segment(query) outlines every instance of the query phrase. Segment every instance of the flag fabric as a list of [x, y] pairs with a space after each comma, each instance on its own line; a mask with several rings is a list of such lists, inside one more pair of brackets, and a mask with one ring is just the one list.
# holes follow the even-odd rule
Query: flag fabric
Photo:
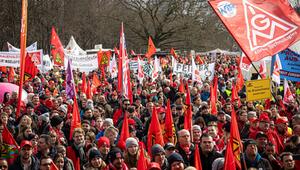
[[28, 54], [25, 59], [25, 64], [26, 66], [24, 70], [24, 82], [30, 81], [36, 76], [38, 72], [38, 68], [37, 67], [32, 60], [32, 59]]
[[178, 91], [181, 93], [185, 93], [184, 84], [182, 78], [180, 78], [180, 84], [178, 88]]
[[132, 55], [136, 55], [137, 54], [133, 51], [135, 50], [130, 50], [130, 54]]
[[217, 104], [216, 106], [217, 100], [217, 95], [218, 83], [218, 79], [219, 78], [215, 77], [213, 82], [210, 87], [210, 102], [211, 110], [211, 114], [216, 115], [217, 115]]
[[117, 72], [118, 74], [117, 63], [115, 58], [115, 54], [114, 52], [111, 62], [109, 64], [109, 71], [111, 75], [111, 78], [116, 78], [118, 76]]
[[17, 105], [16, 118], [18, 118], [20, 113], [21, 107], [21, 103], [23, 88], [24, 73], [25, 67], [26, 50], [27, 32], [27, 16], [28, 0], [22, 0], [22, 8], [21, 21], [20, 40], [20, 79], [20, 83], [18, 91], [18, 101]]
[[140, 149], [140, 155], [137, 162], [137, 169], [140, 170], [147, 170], [147, 159], [145, 157], [144, 148], [141, 144]]
[[53, 58], [54, 65], [63, 66], [64, 66], [64, 49], [62, 44], [56, 32], [54, 27], [52, 27], [51, 36], [51, 54]]
[[101, 84], [101, 83], [98, 77], [97, 73], [93, 73], [92, 81], [92, 85], [96, 88], [102, 85]]
[[170, 52], [172, 56], [176, 59], [178, 58], [178, 56], [173, 48], [171, 48]]
[[73, 72], [71, 66], [71, 61], [72, 60], [68, 59], [68, 63], [66, 73], [66, 92], [68, 99], [73, 99], [75, 95], [75, 85], [73, 76]]
[[236, 83], [236, 89], [238, 93], [241, 89], [242, 91], [242, 89], [244, 85], [244, 80], [241, 68], [240, 67], [236, 68], [238, 69], [238, 73]]
[[184, 119], [184, 129], [185, 129], [191, 132], [192, 128], [192, 108], [191, 99], [189, 87], [187, 82], [186, 84], [186, 101], [185, 103], [187, 107], [185, 112]]
[[234, 103], [236, 99], [237, 101], [238, 99], [238, 105], [241, 106], [240, 96], [239, 98], [238, 93], [238, 92], [236, 88], [236, 85], [232, 84], [232, 89], [231, 98], [231, 102]]
[[110, 61], [111, 55], [112, 55], [110, 50], [106, 51], [103, 51], [101, 50], [97, 52], [98, 60], [98, 64], [99, 68], [102, 66], [106, 67], [107, 66], [108, 66]]
[[155, 144], [161, 144], [159, 145], [164, 146], [163, 136], [162, 133], [160, 125], [157, 114], [156, 108], [154, 106], [153, 108], [151, 120], [149, 127], [147, 139], [147, 144], [148, 152], [151, 153], [151, 147]]
[[3, 143], [1, 147], [1, 157], [7, 159], [8, 163], [11, 164], [15, 161], [14, 160], [18, 157], [19, 149], [19, 147], [13, 136], [9, 131], [5, 125], [2, 133], [2, 137]]
[[274, 63], [274, 67], [272, 75], [272, 81], [273, 81], [278, 85], [280, 85], [280, 71], [282, 68], [281, 62], [278, 54], [275, 55], [276, 58]]
[[72, 140], [72, 137], [74, 129], [77, 128], [81, 127], [81, 123], [79, 109], [77, 101], [76, 94], [73, 99], [74, 100], [73, 109], [71, 122], [70, 129], [70, 134], [69, 139]]
[[15, 72], [13, 67], [9, 67], [9, 73], [8, 78], [8, 82], [10, 82], [10, 83], [14, 81]]
[[59, 169], [55, 164], [53, 161], [51, 161], [50, 170], [59, 170]]
[[[119, 51], [115, 46], [114, 48], [114, 54], [118, 55], [119, 57]], [[123, 27], [123, 24], [122, 25]]]
[[204, 62], [200, 55], [196, 55], [195, 59], [196, 63], [197, 61], [199, 65], [205, 64], [204, 63]]
[[[128, 68], [122, 68], [127, 65], [126, 61], [127, 63], [126, 57], [127, 59], [126, 45], [125, 36], [124, 32], [123, 23], [121, 24], [120, 39], [119, 46], [119, 50], [118, 71], [118, 91], [122, 96], [123, 94], [123, 83], [125, 79], [124, 78], [124, 70]], [[126, 80], [125, 84], [127, 82]]]
[[248, 57], [253, 61], [258, 61], [265, 57], [274, 55], [292, 45], [300, 39], [300, 18], [295, 11], [286, 0], [266, 0], [262, 1], [254, 0], [229, 0], [225, 1], [221, 0], [210, 0], [209, 2], [215, 12], [222, 21], [228, 30]]
[[88, 78], [87, 82], [86, 95], [87, 99], [92, 99], [92, 93], [90, 81]]
[[82, 75], [82, 81], [81, 88], [81, 92], [86, 94], [87, 87], [86, 76], [85, 72], [83, 72]]
[[247, 56], [243, 53], [242, 53], [239, 66], [242, 70], [247, 71], [247, 72], [250, 71], [250, 70], [252, 66], [251, 62]]
[[202, 84], [202, 80], [199, 69], [197, 68], [194, 60], [193, 55], [191, 59], [192, 65], [192, 81], [195, 82], [195, 81]]
[[202, 165], [199, 151], [199, 147], [197, 143], [195, 146], [195, 151], [194, 155], [195, 153], [194, 160], [195, 168], [198, 170], [202, 170]]
[[170, 103], [170, 99], [168, 99], [167, 104], [165, 118], [165, 128], [164, 139], [164, 143], [166, 143], [170, 142], [174, 144], [176, 144], [176, 132], [173, 119], [171, 109]]
[[[242, 152], [242, 144], [240, 136], [237, 122], [236, 113], [234, 109], [235, 108], [232, 108], [231, 119], [230, 137], [229, 142], [227, 146], [228, 147], [228, 145], [232, 145], [229, 147], [230, 149], [231, 146], [233, 154], [234, 158], [234, 159], [237, 169], [242, 169], [241, 163], [240, 160], [240, 156]], [[230, 163], [230, 161], [227, 162]], [[226, 153], [227, 155], [227, 152]]]
[[155, 56], [154, 65], [153, 63], [154, 67], [153, 65], [152, 78], [152, 82], [154, 82], [159, 76], [160, 67], [160, 63], [159, 59]]
[[149, 37], [148, 42], [148, 50], [146, 54], [144, 55], [148, 58], [150, 58], [152, 55], [156, 53], [156, 48], [153, 42], [151, 37]]
[[259, 69], [259, 73], [261, 77], [261, 79], [265, 79], [267, 76], [267, 72], [266, 63], [263, 59], [262, 61], [261, 59]]
[[145, 75], [142, 67], [142, 63], [139, 56], [138, 57], [138, 79], [140, 84], [143, 84], [143, 80], [145, 77]]
[[286, 103], [291, 103], [289, 102], [294, 101], [294, 98], [292, 93], [289, 87], [288, 83], [286, 79], [284, 79], [284, 95], [283, 102]]
[[128, 117], [126, 112], [125, 111], [122, 125], [122, 127], [119, 140], [118, 143], [118, 147], [124, 150], [125, 150], [126, 147], [125, 146], [126, 144], [125, 143], [126, 139], [130, 137], [129, 130]]
[[230, 143], [229, 142], [226, 148], [225, 159], [224, 166], [224, 170], [230, 170], [237, 169], [236, 167], [236, 163], [235, 158], [233, 153], [232, 144]]

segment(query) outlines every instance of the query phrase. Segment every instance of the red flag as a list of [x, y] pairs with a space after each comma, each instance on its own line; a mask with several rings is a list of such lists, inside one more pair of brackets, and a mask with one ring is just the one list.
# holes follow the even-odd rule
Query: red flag
[[140, 170], [147, 170], [147, 159], [145, 158], [144, 151], [144, 147], [142, 146], [140, 146], [140, 155], [137, 162], [137, 169]]
[[126, 139], [130, 137], [129, 132], [129, 127], [127, 113], [125, 112], [123, 121], [122, 128], [120, 135], [119, 141], [118, 143], [118, 147], [124, 150], [125, 150], [125, 145], [126, 145], [125, 143]]
[[253, 61], [257, 61], [268, 56], [272, 56], [285, 49], [296, 42], [300, 39], [300, 19], [294, 9], [289, 5], [288, 1], [278, 0], [266, 0], [262, 1], [254, 0], [248, 0], [244, 1], [238, 0], [229, 0], [225, 1], [221, 0], [210, 0], [209, 2], [218, 16], [222, 21], [229, 31], [246, 54]]
[[87, 84], [86, 95], [87, 99], [92, 99], [92, 94], [90, 82], [88, 79]]
[[59, 169], [52, 160], [50, 167], [50, 170], [59, 170]]
[[186, 85], [186, 93], [187, 91], [186, 99], [186, 103], [185, 103], [187, 107], [185, 112], [184, 119], [184, 129], [185, 129], [191, 132], [192, 126], [192, 107], [191, 102], [190, 91], [188, 86], [188, 82]]
[[212, 114], [216, 115], [217, 113], [217, 105], [216, 107], [217, 99], [217, 93], [218, 79], [216, 76], [214, 79], [214, 85], [211, 84], [210, 89], [210, 98], [211, 114]]
[[150, 154], [151, 148], [154, 144], [161, 144], [159, 145], [164, 146], [163, 136], [162, 133], [160, 125], [157, 114], [156, 108], [154, 106], [153, 108], [151, 120], [149, 127], [147, 141], [147, 146]]
[[238, 73], [236, 83], [236, 89], [238, 93], [240, 90], [242, 90], [242, 89], [244, 85], [244, 80], [242, 72], [240, 67], [238, 67]]
[[171, 109], [170, 105], [170, 101], [168, 98], [167, 105], [165, 119], [165, 128], [164, 143], [170, 142], [174, 144], [176, 143], [176, 131], [174, 125]]
[[204, 63], [204, 62], [200, 56], [201, 55], [196, 55], [195, 59], [196, 63], [197, 61], [199, 65], [205, 64]]
[[110, 50], [106, 51], [103, 51], [101, 50], [97, 52], [98, 59], [98, 63], [99, 69], [101, 66], [105, 66], [105, 67], [109, 65], [110, 58], [111, 56], [111, 52]]
[[38, 72], [37, 66], [34, 63], [29, 55], [27, 53], [27, 55], [25, 59], [25, 64], [26, 66], [24, 72], [24, 82], [32, 80], [37, 74]]
[[118, 91], [122, 96], [123, 94], [123, 65], [124, 59], [126, 62], [126, 49], [125, 38], [123, 24], [122, 22], [121, 27], [120, 35], [119, 48], [119, 53], [118, 57], [119, 55], [118, 68]]
[[54, 27], [52, 27], [51, 36], [51, 54], [53, 58], [54, 64], [60, 66], [64, 66], [64, 49], [62, 44], [56, 32]]
[[70, 134], [69, 138], [71, 141], [73, 133], [73, 132], [75, 128], [77, 128], [81, 127], [80, 113], [79, 112], [78, 105], [76, 97], [76, 96], [75, 94], [74, 99], [73, 110], [71, 123], [70, 130]]
[[195, 168], [198, 170], [202, 170], [202, 165], [200, 156], [199, 149], [198, 145], [196, 143], [195, 148], [195, 157], [194, 155]]
[[14, 80], [15, 72], [13, 67], [9, 67], [9, 73], [8, 78], [8, 82], [13, 82]]
[[240, 98], [239, 99], [238, 93], [236, 89], [236, 87], [233, 83], [232, 85], [232, 89], [231, 98], [231, 102], [234, 103], [236, 99], [237, 101], [238, 99], [238, 104], [240, 107], [241, 103]]
[[99, 79], [98, 78], [97, 74], [95, 73], [93, 74], [92, 83], [96, 88], [101, 85], [101, 83]]
[[[231, 147], [233, 154], [234, 158], [233, 158], [235, 162], [236, 166], [238, 169], [242, 169], [240, 160], [240, 156], [242, 152], [242, 143], [240, 137], [237, 121], [236, 116], [235, 110], [236, 109], [232, 108], [231, 119], [230, 140], [227, 146], [228, 147], [228, 145], [232, 145], [229, 148]], [[227, 155], [227, 154], [231, 154], [229, 153], [227, 153], [227, 150], [226, 152], [226, 157]], [[228, 159], [228, 164], [230, 164], [230, 162]], [[228, 148], [226, 149], [228, 150]]]
[[148, 58], [149, 58], [154, 54], [156, 53], [156, 48], [151, 38], [152, 37], [149, 37], [148, 44], [148, 50], [146, 54], [144, 55]]
[[119, 51], [115, 46], [114, 49], [114, 53], [119, 56]]
[[259, 73], [261, 77], [261, 79], [265, 79], [267, 77], [266, 73], [267, 74], [266, 62], [263, 60], [260, 62], [259, 71]]
[[18, 157], [18, 153], [19, 147], [17, 143], [14, 139], [14, 138], [7, 128], [5, 125], [2, 133], [3, 144], [4, 143], [8, 145], [10, 146], [7, 149], [9, 155], [7, 155], [7, 160], [9, 164], [12, 164], [17, 157]]
[[136, 55], [137, 54], [133, 51], [135, 50], [130, 50], [130, 54], [132, 55]]
[[178, 88], [178, 91], [181, 93], [185, 93], [185, 91], [183, 81], [181, 77], [180, 80], [180, 84]]
[[173, 57], [177, 60], [178, 58], [178, 56], [173, 48], [171, 48], [170, 52]]
[[26, 49], [27, 31], [27, 13], [28, 1], [26, 0], [22, 0], [22, 15], [21, 22], [20, 41], [20, 48], [21, 46], [20, 53], [20, 83], [18, 91], [18, 101], [17, 105], [16, 118], [18, 118], [20, 113], [21, 107], [21, 102], [23, 87], [24, 73], [25, 65]]
[[19, 147], [17, 143], [14, 138], [10, 132], [5, 125], [2, 133], [3, 142], [7, 144], [15, 146], [16, 148], [20, 148]]
[[87, 87], [86, 76], [85, 72], [83, 72], [82, 77], [81, 91], [81, 92], [86, 93]]
[[231, 143], [228, 143], [226, 150], [225, 158], [224, 169], [225, 170], [229, 170], [236, 169], [236, 165], [234, 156], [233, 152], [232, 145]]

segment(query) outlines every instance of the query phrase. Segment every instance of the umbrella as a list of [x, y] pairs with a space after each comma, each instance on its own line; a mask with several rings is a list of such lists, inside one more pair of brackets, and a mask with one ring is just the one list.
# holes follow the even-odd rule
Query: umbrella
[[[14, 92], [18, 92], [19, 90], [19, 86], [11, 83], [0, 83], [0, 103], [2, 103], [4, 98], [4, 93], [9, 92], [11, 95], [14, 90]], [[26, 104], [27, 102], [27, 93], [23, 88], [22, 95], [22, 102], [23, 100]]]

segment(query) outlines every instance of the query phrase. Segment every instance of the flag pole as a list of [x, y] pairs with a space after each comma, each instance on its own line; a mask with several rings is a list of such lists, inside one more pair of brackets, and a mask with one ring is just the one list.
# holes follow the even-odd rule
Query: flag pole
[[18, 118], [20, 114], [21, 107], [22, 93], [24, 77], [25, 62], [26, 52], [26, 48], [27, 30], [27, 13], [28, 1], [26, 0], [22, 0], [22, 16], [21, 23], [20, 42], [20, 77], [19, 84], [18, 101], [17, 105], [16, 118]]

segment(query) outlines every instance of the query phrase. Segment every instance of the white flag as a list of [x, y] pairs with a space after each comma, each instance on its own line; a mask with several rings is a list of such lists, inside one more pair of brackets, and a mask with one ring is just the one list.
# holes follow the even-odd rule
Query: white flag
[[284, 83], [284, 96], [283, 101], [284, 103], [288, 103], [295, 100], [294, 99], [294, 98], [290, 90], [287, 80], [285, 78]]
[[138, 55], [138, 79], [140, 84], [144, 83], [143, 82], [143, 80], [145, 76], [142, 66], [142, 64]]
[[280, 83], [280, 69], [282, 69], [282, 67], [279, 56], [277, 55], [279, 54], [276, 54], [276, 58], [274, 64], [274, 66], [272, 76], [272, 81], [274, 81], [278, 86]]
[[191, 56], [192, 58], [192, 81], [194, 82], [195, 81], [199, 83], [202, 83], [202, 81], [199, 69], [197, 68], [194, 60], [193, 56]]
[[109, 65], [109, 72], [111, 73], [111, 77], [114, 78], [116, 78], [118, 74], [117, 63], [116, 64], [115, 54], [113, 54], [113, 57]]

